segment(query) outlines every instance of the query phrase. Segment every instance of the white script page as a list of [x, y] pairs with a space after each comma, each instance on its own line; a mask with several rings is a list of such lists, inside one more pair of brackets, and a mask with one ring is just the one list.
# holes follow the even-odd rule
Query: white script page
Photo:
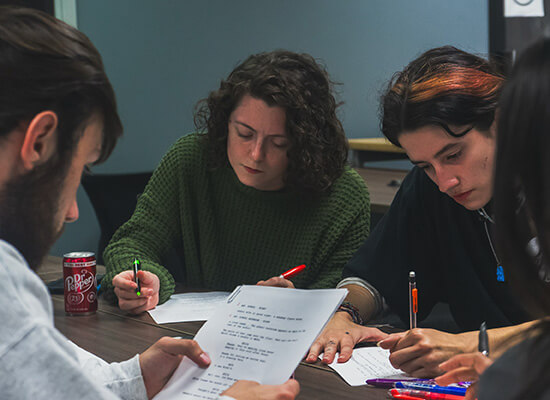
[[288, 380], [314, 340], [347, 294], [347, 289], [305, 290], [258, 286], [240, 286], [235, 290], [202, 327], [195, 338], [203, 350], [209, 354], [212, 363], [207, 369], [201, 369], [188, 359], [184, 359], [166, 386], [154, 399], [160, 400], [173, 399], [214, 399], [237, 380], [243, 379], [256, 381], [263, 384], [281, 384]]
[[[329, 366], [335, 370], [349, 385], [354, 386], [366, 385], [366, 379], [378, 379], [382, 378], [391, 379], [405, 379], [410, 376], [406, 375], [403, 371], [394, 368], [389, 361], [389, 351], [375, 346], [369, 347], [357, 348], [353, 350], [352, 356], [348, 362], [344, 363], [337, 363], [338, 353], [336, 355], [333, 362]], [[322, 359], [322, 354], [318, 357]]]
[[148, 311], [157, 324], [193, 321], [203, 321], [208, 320], [218, 306], [224, 303], [227, 297], [231, 293], [227, 292], [199, 292], [197, 293], [190, 293], [176, 294], [172, 295], [166, 303], [159, 305], [152, 310]]

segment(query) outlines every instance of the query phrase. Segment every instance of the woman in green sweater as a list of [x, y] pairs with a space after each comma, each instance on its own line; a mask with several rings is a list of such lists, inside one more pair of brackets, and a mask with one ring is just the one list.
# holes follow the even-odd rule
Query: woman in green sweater
[[[108, 291], [114, 290], [121, 308], [136, 313], [151, 309], [167, 300], [174, 291], [174, 275], [186, 286], [229, 291], [239, 284], [251, 284], [280, 274], [291, 267], [304, 263], [308, 267], [291, 282], [280, 278], [273, 278], [268, 284], [306, 288], [334, 287], [340, 278], [343, 266], [368, 235], [370, 207], [366, 186], [357, 173], [346, 166], [347, 146], [343, 128], [336, 115], [337, 105], [327, 73], [311, 56], [285, 51], [274, 51], [250, 56], [232, 72], [208, 98], [199, 103], [195, 121], [199, 133], [181, 137], [163, 158], [141, 196], [132, 218], [116, 232], [104, 254], [107, 272], [103, 282]], [[179, 247], [183, 255], [182, 263], [177, 270], [168, 271], [163, 265], [163, 256], [174, 247]], [[141, 296], [137, 297], [131, 269], [134, 258], [141, 260]]]

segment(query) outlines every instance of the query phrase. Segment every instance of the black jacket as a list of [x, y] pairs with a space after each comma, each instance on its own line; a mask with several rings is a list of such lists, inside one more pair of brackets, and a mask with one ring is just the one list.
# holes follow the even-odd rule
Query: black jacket
[[461, 330], [477, 330], [484, 320], [490, 328], [517, 324], [528, 320], [528, 316], [512, 294], [506, 282], [497, 281], [497, 262], [490, 246], [483, 219], [477, 211], [468, 210], [440, 191], [421, 169], [415, 167], [406, 177], [390, 208], [366, 241], [348, 263], [343, 272], [343, 277], [357, 276], [367, 281], [380, 292], [393, 312], [397, 313], [404, 322], [408, 323], [408, 272], [415, 270], [419, 300], [419, 321], [425, 318], [437, 302], [448, 303], [454, 319]]

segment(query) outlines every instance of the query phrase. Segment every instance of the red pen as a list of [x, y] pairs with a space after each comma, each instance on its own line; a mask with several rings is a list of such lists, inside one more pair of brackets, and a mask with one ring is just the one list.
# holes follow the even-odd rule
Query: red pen
[[396, 399], [409, 400], [422, 400], [421, 398], [417, 397], [415, 397], [403, 394], [398, 394], [398, 393], [396, 394], [391, 394], [392, 398]]
[[464, 396], [460, 396], [451, 394], [438, 393], [418, 390], [406, 389], [395, 388], [389, 390], [389, 393], [393, 398], [411, 400], [450, 400], [464, 400]]
[[280, 275], [279, 277], [286, 279], [289, 279], [293, 277], [298, 274], [306, 268], [306, 264], [302, 264], [287, 271]]

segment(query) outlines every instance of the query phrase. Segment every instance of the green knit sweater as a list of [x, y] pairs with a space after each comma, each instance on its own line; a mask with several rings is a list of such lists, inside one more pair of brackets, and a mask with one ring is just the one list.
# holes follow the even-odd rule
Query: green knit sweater
[[174, 279], [168, 270], [162, 266], [162, 258], [174, 246], [182, 247], [183, 257], [182, 274], [185, 286], [229, 291], [241, 284], [254, 284], [259, 280], [265, 280], [299, 264], [306, 264], [307, 268], [292, 280], [297, 288], [321, 288], [334, 287], [341, 277], [342, 268], [367, 237], [370, 223], [370, 204], [367, 189], [363, 180], [356, 172], [348, 168], [334, 184], [330, 192], [311, 199], [305, 199], [297, 193], [288, 191], [261, 191], [241, 184], [230, 166], [214, 170], [207, 168], [206, 140], [199, 134], [190, 134], [179, 139], [163, 158], [139, 199], [134, 213], [130, 220], [118, 229], [104, 253], [107, 272], [101, 286], [112, 292], [112, 280], [115, 275], [130, 268], [135, 257], [140, 258], [142, 269], [155, 273], [160, 279], [160, 303], [165, 302], [174, 291]]

